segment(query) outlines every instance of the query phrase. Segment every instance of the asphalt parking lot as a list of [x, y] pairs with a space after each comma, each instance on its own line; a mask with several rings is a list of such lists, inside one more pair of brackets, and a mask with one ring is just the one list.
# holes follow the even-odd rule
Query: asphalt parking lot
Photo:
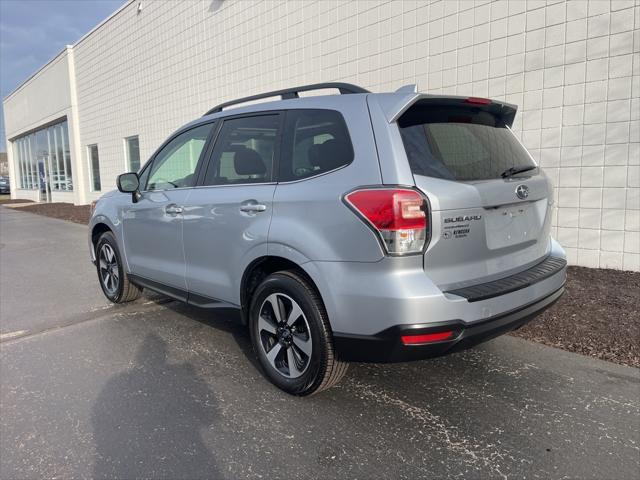
[[473, 350], [429, 361], [390, 365], [354, 364], [340, 386], [312, 398], [295, 398], [282, 393], [261, 377], [251, 352], [248, 336], [229, 311], [204, 311], [152, 294], [126, 306], [110, 306], [101, 295], [92, 264], [88, 260], [83, 226], [0, 207], [0, 478], [314, 478], [637, 478], [640, 473], [640, 370], [619, 366], [510, 337], [502, 337]]

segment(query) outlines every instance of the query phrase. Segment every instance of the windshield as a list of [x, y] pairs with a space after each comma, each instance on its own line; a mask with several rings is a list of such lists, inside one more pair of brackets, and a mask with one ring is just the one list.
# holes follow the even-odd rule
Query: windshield
[[484, 180], [501, 178], [501, 174], [513, 167], [525, 169], [536, 166], [526, 151], [507, 127], [498, 119], [490, 113], [467, 107], [417, 107], [409, 110], [399, 121], [399, 127], [411, 169], [414, 174], [461, 181]]

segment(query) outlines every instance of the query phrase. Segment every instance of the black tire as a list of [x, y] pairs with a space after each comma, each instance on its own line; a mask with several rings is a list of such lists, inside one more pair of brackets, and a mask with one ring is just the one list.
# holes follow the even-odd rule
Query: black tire
[[[258, 286], [251, 299], [249, 314], [249, 326], [254, 350], [265, 374], [276, 386], [288, 393], [301, 396], [311, 395], [331, 387], [338, 383], [347, 371], [348, 364], [338, 359], [334, 350], [331, 329], [323, 303], [317, 291], [304, 277], [293, 271], [281, 271], [270, 275]], [[311, 341], [311, 356], [301, 356], [297, 348], [298, 358], [306, 358], [305, 369], [298, 378], [289, 378], [268, 360], [265, 344], [272, 342], [279, 337], [260, 329], [258, 325], [261, 312], [265, 307], [268, 297], [272, 298], [273, 293], [296, 301], [303, 314], [298, 321], [305, 321], [302, 329], [310, 331], [301, 334], [305, 336], [306, 342]], [[281, 350], [287, 353], [286, 348], [292, 348], [291, 344]], [[275, 340], [279, 344], [280, 340]]]
[[[105, 232], [100, 237], [96, 245], [96, 268], [100, 285], [105, 296], [113, 303], [125, 303], [135, 300], [141, 296], [143, 289], [140, 287], [131, 283], [123, 266], [122, 260], [115, 237], [112, 232]], [[113, 253], [114, 263], [112, 266], [112, 274], [105, 274], [105, 270], [101, 266], [101, 260], [107, 260], [109, 252]], [[105, 280], [105, 277], [113, 279], [113, 284], [111, 280]], [[117, 282], [115, 275], [117, 269]]]

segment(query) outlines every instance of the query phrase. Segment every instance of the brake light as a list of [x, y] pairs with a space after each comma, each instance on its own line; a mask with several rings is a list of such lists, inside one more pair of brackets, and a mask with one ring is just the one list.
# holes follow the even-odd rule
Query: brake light
[[345, 196], [346, 202], [355, 209], [358, 214], [372, 226], [382, 241], [388, 254], [395, 255], [401, 255], [421, 253], [425, 245], [427, 234], [426, 200], [417, 192], [409, 189], [386, 188], [378, 189], [363, 189], [354, 191]]
[[401, 336], [402, 343], [406, 345], [412, 345], [430, 343], [447, 340], [451, 339], [454, 335], [454, 331], [443, 331], [445, 332], [429, 333], [430, 334], [409, 335]]
[[492, 103], [493, 102], [489, 99], [477, 97], [469, 97], [463, 101], [466, 102], [464, 103], [483, 105], [487, 105]]

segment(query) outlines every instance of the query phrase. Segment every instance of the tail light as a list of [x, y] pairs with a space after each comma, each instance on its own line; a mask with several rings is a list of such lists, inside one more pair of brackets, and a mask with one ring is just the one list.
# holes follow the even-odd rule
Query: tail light
[[380, 238], [388, 254], [393, 255], [403, 255], [421, 253], [425, 245], [427, 237], [428, 219], [426, 212], [426, 203], [424, 197], [414, 190], [397, 188], [380, 188], [378, 189], [362, 189], [351, 192], [344, 197], [346, 201], [374, 230]]

